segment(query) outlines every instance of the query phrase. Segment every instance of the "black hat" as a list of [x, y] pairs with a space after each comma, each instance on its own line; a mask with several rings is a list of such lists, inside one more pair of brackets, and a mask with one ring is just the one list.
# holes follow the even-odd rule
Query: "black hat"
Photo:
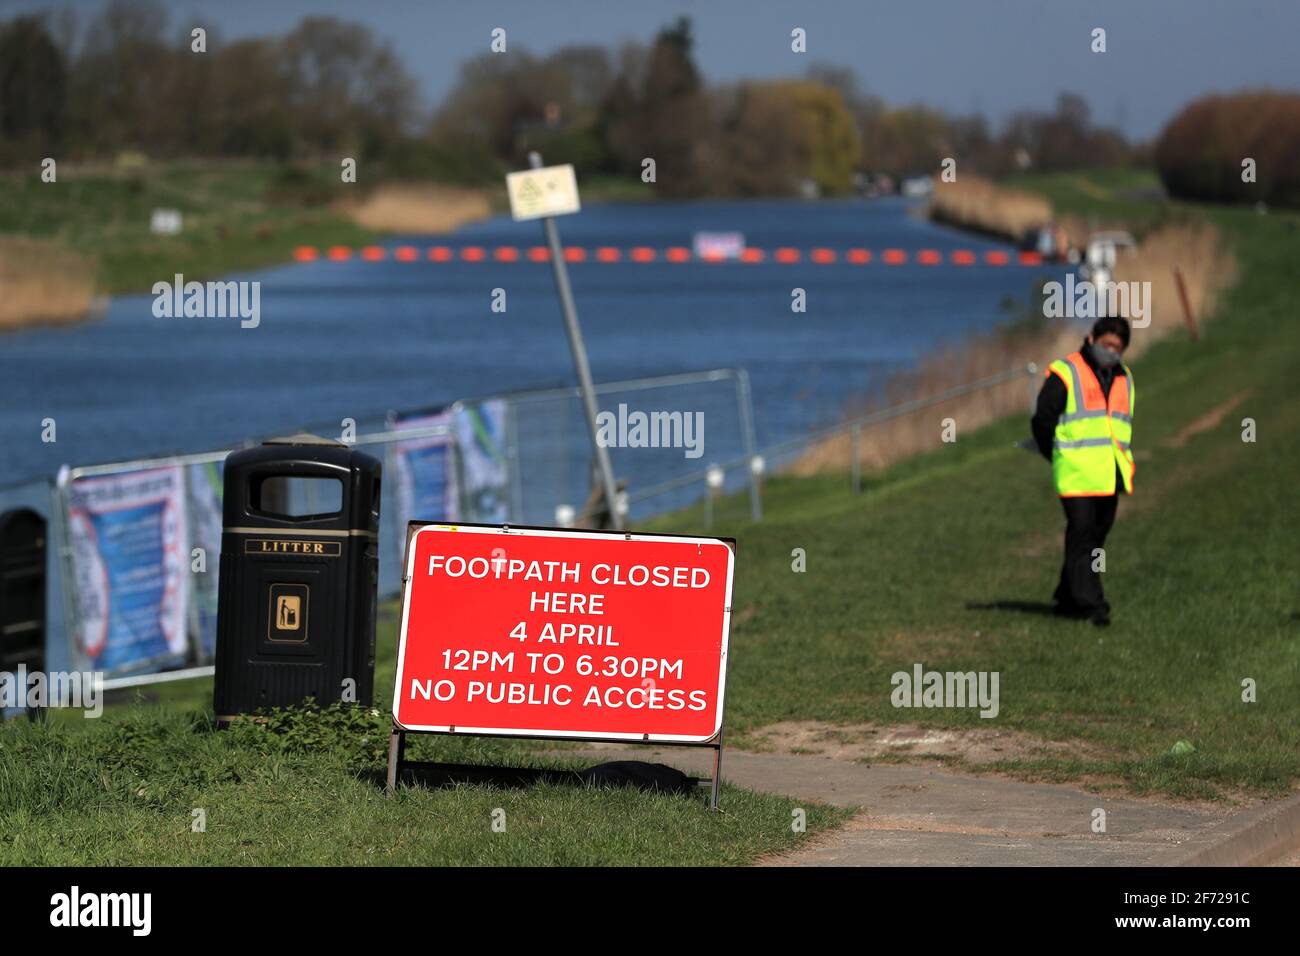
[[1125, 349], [1129, 346], [1131, 333], [1129, 321], [1121, 317], [1104, 317], [1097, 320], [1092, 327], [1091, 334], [1093, 341], [1104, 334], [1112, 333], [1118, 336], [1122, 341]]

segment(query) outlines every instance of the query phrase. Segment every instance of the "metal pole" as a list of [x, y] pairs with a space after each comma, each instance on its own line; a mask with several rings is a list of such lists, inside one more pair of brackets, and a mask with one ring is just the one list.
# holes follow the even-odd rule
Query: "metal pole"
[[720, 729], [714, 757], [713, 774], [711, 789], [711, 804], [710, 809], [715, 812], [720, 812], [719, 802], [722, 779], [721, 775], [723, 739], [722, 731]]
[[[623, 521], [617, 507], [615, 482], [607, 449], [598, 441], [597, 409], [588, 361], [555, 222], [553, 217], [543, 217], [542, 222], [549, 249], [557, 288], [560, 298], [573, 358], [578, 375], [587, 420], [604, 490], [604, 495], [611, 522], [615, 529], [622, 530]], [[542, 156], [534, 150], [529, 155], [530, 166], [535, 169], [542, 168]]]
[[110, 678], [102, 680], [99, 690], [106, 692], [175, 681], [215, 676], [215, 665], [206, 665], [197, 667], [117, 678]]
[[77, 597], [73, 549], [68, 521], [70, 486], [73, 480], [71, 470], [61, 468], [51, 488], [53, 515], [55, 519], [61, 594], [63, 606], [65, 641], [69, 655], [70, 669], [83, 669], [84, 655], [80, 648], [81, 632], [79, 603]]
[[518, 438], [517, 410], [515, 404], [507, 402], [504, 407], [507, 426], [507, 459], [509, 470], [509, 480], [511, 504], [509, 511], [509, 518], [514, 523], [524, 523], [524, 517], [522, 485], [520, 479], [520, 460]]
[[854, 494], [861, 493], [860, 445], [861, 426], [855, 424], [851, 433], [851, 486]]
[[395, 727], [391, 729], [388, 753], [388, 760], [385, 791], [386, 796], [392, 796], [395, 792], [399, 774], [400, 759], [399, 752], [402, 741], [402, 732]]
[[1028, 379], [1030, 413], [1033, 414], [1036, 410], [1038, 386], [1037, 376], [1038, 368], [1036, 363], [1031, 362], [1026, 365], [1027, 381]]
[[1194, 343], [1200, 340], [1195, 316], [1188, 295], [1183, 273], [1179, 266], [1175, 265], [1172, 270], [1176, 283], [1190, 339]]
[[[736, 373], [736, 381], [739, 411], [746, 458], [752, 461], [757, 453], [752, 413], [752, 401], [748, 374], [745, 369], [738, 369]], [[756, 523], [762, 521], [762, 509], [761, 486], [758, 475], [751, 469], [750, 478], [751, 519]]]

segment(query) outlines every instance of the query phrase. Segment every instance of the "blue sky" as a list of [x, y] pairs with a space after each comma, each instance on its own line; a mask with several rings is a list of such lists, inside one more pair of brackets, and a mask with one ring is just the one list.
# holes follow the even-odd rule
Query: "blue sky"
[[[1188, 100], [1205, 92], [1264, 86], [1300, 88], [1300, 4], [1291, 0], [799, 0], [369, 0], [169, 0], [173, 29], [195, 17], [217, 24], [227, 38], [285, 32], [303, 16], [316, 13], [362, 22], [391, 42], [420, 82], [427, 105], [436, 104], [453, 84], [460, 63], [488, 48], [490, 30], [504, 26], [511, 46], [545, 53], [572, 42], [614, 45], [629, 39], [649, 40], [658, 27], [684, 13], [695, 22], [698, 64], [711, 81], [799, 74], [812, 61], [854, 67], [864, 87], [892, 104], [921, 102], [955, 112], [983, 111], [997, 122], [1018, 108], [1050, 109], [1059, 90], [1085, 93], [1099, 122], [1120, 126], [1130, 135], [1150, 137]], [[0, 0], [0, 16], [72, 5], [88, 17], [107, 0]], [[808, 54], [790, 52], [790, 30], [797, 26], [807, 30]], [[1089, 51], [1091, 29], [1107, 29], [1107, 53]]]

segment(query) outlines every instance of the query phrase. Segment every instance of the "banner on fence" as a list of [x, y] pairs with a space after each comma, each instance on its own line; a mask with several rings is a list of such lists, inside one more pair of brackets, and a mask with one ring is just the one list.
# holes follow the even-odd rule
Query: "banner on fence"
[[133, 472], [76, 479], [68, 484], [66, 518], [76, 596], [77, 648], [93, 669], [110, 673], [141, 670], [183, 660], [188, 648], [187, 623], [188, 561], [184, 470], [178, 465]]
[[445, 427], [447, 433], [393, 442], [391, 449], [391, 463], [393, 475], [394, 497], [398, 513], [398, 527], [404, 528], [409, 521], [453, 521], [459, 519], [457, 485], [450, 411], [446, 411], [431, 415], [396, 417], [394, 427], [405, 429]]
[[[509, 489], [506, 431], [507, 404], [504, 400], [494, 399], [457, 406], [455, 425], [464, 481], [465, 519], [486, 523], [503, 522], [508, 519]], [[416, 516], [418, 520], [428, 520], [421, 516]]]
[[[199, 663], [209, 663], [214, 659], [215, 650], [221, 540], [223, 524], [223, 483], [224, 461], [216, 461], [187, 466], [190, 540], [189, 554], [193, 555], [193, 548], [202, 549], [202, 571], [192, 566], [189, 618], [194, 650]], [[192, 564], [197, 558], [191, 557]]]

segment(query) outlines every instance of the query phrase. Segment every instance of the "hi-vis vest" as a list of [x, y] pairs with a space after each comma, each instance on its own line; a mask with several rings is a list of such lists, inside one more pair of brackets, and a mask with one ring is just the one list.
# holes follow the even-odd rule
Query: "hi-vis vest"
[[1056, 426], [1052, 458], [1053, 475], [1056, 492], [1062, 497], [1115, 495], [1117, 466], [1122, 478], [1125, 492], [1132, 494], [1135, 466], [1130, 444], [1135, 393], [1131, 372], [1125, 364], [1112, 382], [1108, 398], [1103, 393], [1097, 377], [1079, 351], [1052, 363], [1047, 374], [1057, 374], [1068, 389], [1066, 407]]

